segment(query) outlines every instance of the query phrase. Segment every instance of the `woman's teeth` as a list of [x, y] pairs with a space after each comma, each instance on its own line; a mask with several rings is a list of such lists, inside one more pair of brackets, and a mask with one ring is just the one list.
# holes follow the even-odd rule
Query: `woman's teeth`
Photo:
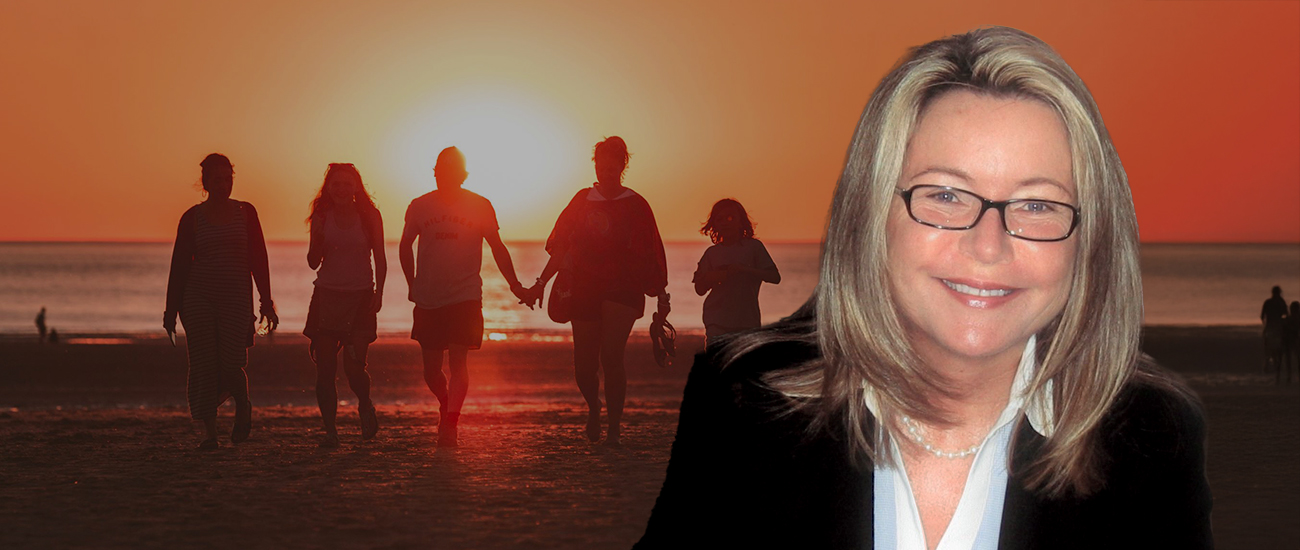
[[1005, 296], [1013, 292], [1008, 289], [979, 289], [970, 286], [943, 280], [942, 282], [954, 291], [964, 294], [981, 297], [996, 297]]

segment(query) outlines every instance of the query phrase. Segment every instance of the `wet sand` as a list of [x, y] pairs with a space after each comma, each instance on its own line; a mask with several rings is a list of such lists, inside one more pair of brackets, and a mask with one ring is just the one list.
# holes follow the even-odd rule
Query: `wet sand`
[[[645, 338], [635, 337], [629, 349], [629, 400], [623, 448], [587, 444], [581, 433], [586, 411], [571, 378], [569, 343], [555, 335], [511, 334], [506, 342], [489, 342], [471, 356], [471, 391], [462, 422], [462, 448], [435, 449], [436, 404], [419, 377], [418, 348], [402, 338], [381, 339], [370, 356], [382, 428], [378, 440], [360, 441], [354, 401], [340, 406], [341, 449], [318, 449], [319, 421], [314, 402], [314, 373], [302, 339], [285, 335], [249, 350], [256, 417], [253, 439], [236, 447], [223, 438], [220, 450], [202, 453], [194, 449], [199, 438], [184, 408], [185, 351], [159, 339], [77, 340], [54, 347], [12, 336], [0, 342], [0, 489], [0, 548], [134, 547], [551, 548], [627, 548], [639, 537], [662, 481], [691, 352], [701, 344], [697, 335], [679, 337], [681, 363], [664, 371], [653, 365]], [[1208, 472], [1215, 495], [1214, 523], [1219, 549], [1291, 548], [1300, 543], [1300, 430], [1300, 383], [1278, 387], [1260, 368], [1261, 353], [1257, 329], [1159, 327], [1146, 331], [1145, 349], [1188, 378], [1204, 399], [1209, 425]], [[221, 425], [227, 431], [233, 413], [229, 405], [222, 408]], [[342, 381], [339, 396], [346, 401], [353, 397]]]

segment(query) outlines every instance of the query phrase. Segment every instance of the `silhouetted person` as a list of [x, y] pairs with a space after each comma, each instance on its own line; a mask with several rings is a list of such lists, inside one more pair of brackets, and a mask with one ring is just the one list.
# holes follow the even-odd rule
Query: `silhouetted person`
[[42, 307], [35, 319], [35, 324], [38, 330], [39, 338], [41, 342], [45, 342], [47, 334], [46, 317], [46, 308]]
[[763, 282], [779, 284], [781, 278], [777, 267], [762, 242], [754, 237], [753, 224], [743, 206], [735, 199], [722, 199], [714, 204], [701, 232], [709, 237], [714, 244], [703, 253], [693, 278], [694, 288], [698, 295], [708, 294], [703, 306], [703, 319], [706, 329], [706, 342], [713, 343], [721, 335], [759, 327], [761, 323], [761, 314], [758, 301], [760, 287]]
[[387, 266], [384, 245], [382, 218], [366, 189], [358, 171], [352, 164], [330, 164], [321, 189], [311, 205], [310, 224], [310, 243], [306, 261], [317, 273], [304, 332], [311, 340], [311, 355], [317, 367], [316, 392], [325, 432], [320, 446], [330, 448], [339, 447], [336, 423], [338, 400], [336, 382], [339, 353], [342, 349], [344, 371], [350, 387], [357, 397], [362, 439], [372, 439], [378, 431], [377, 414], [370, 395], [371, 379], [366, 370], [366, 358], [369, 345], [377, 339], [377, 313], [381, 308]]
[[1291, 365], [1293, 358], [1296, 362], [1297, 375], [1300, 379], [1300, 301], [1293, 301], [1285, 320], [1284, 331], [1284, 348], [1286, 376], [1289, 385], [1291, 379]]
[[270, 293], [269, 266], [264, 238], [256, 211], [250, 203], [230, 199], [233, 183], [233, 167], [224, 155], [213, 153], [201, 161], [203, 190], [208, 194], [203, 202], [188, 209], [180, 219], [171, 263], [163, 325], [167, 333], [175, 333], [178, 313], [185, 328], [189, 363], [187, 396], [192, 419], [204, 423], [205, 437], [200, 446], [201, 451], [218, 448], [216, 428], [217, 407], [230, 396], [236, 403], [236, 414], [230, 440], [237, 444], [247, 439], [251, 430], [251, 410], [246, 372], [247, 348], [253, 344], [256, 318], [253, 314], [252, 289], [255, 282], [260, 298], [259, 312], [272, 332], [279, 322]]
[[1280, 286], [1274, 286], [1272, 290], [1272, 296], [1264, 302], [1261, 312], [1260, 318], [1264, 325], [1263, 333], [1265, 352], [1265, 359], [1264, 364], [1266, 371], [1271, 364], [1277, 375], [1277, 382], [1281, 381], [1282, 360], [1286, 350], [1285, 345], [1285, 320], [1287, 312], [1287, 304], [1282, 295]]
[[51, 344], [59, 344], [59, 336], [57, 330], [52, 329], [49, 331], [48, 342]]
[[665, 253], [650, 205], [642, 196], [623, 185], [622, 180], [630, 156], [624, 139], [612, 136], [597, 144], [593, 150], [597, 180], [592, 187], [580, 190], [561, 213], [546, 244], [550, 259], [530, 293], [532, 301], [540, 299], [547, 281], [562, 268], [571, 273], [572, 289], [570, 312], [573, 334], [575, 378], [589, 409], [586, 435], [592, 443], [600, 440], [600, 371], [604, 372], [605, 394], [608, 410], [608, 445], [619, 445], [621, 432], [621, 419], [626, 393], [624, 352], [634, 322], [644, 314], [646, 296], [658, 296], [656, 319], [664, 319], [670, 310]]
[[[482, 261], [482, 243], [486, 240], [497, 265], [516, 297], [523, 301], [525, 290], [518, 280], [509, 252], [500, 238], [495, 212], [488, 199], [462, 188], [467, 176], [464, 157], [456, 147], [448, 147], [439, 153], [434, 170], [437, 189], [413, 200], [407, 210], [399, 250], [399, 258], [409, 289], [408, 298], [415, 303], [411, 338], [419, 341], [422, 351], [426, 384], [439, 401], [439, 447], [458, 447], [458, 422], [468, 387], [467, 359], [469, 350], [481, 348], [483, 330], [481, 265]], [[449, 380], [441, 368], [444, 349], [448, 357]], [[418, 252], [412, 252], [418, 237]]]

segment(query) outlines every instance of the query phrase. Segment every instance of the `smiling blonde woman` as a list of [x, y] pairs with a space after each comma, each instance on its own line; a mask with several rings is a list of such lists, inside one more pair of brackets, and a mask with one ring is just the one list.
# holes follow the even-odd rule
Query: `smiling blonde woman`
[[1180, 382], [1151, 363], [1137, 348], [1142, 320], [1137, 224], [1126, 176], [1094, 102], [1082, 81], [1047, 44], [1021, 31], [996, 26], [938, 40], [912, 50], [875, 90], [860, 120], [834, 197], [817, 291], [797, 313], [782, 322], [728, 341], [698, 357], [688, 382], [667, 477], [639, 549], [707, 544], [749, 548], [1210, 548], [1210, 494], [1204, 471], [1204, 424], [1197, 400]]

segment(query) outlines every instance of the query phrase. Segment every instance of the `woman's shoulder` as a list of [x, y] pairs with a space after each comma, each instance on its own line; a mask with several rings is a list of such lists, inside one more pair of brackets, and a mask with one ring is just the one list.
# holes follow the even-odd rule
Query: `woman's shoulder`
[[746, 342], [746, 338], [756, 338], [752, 333], [727, 340], [721, 344], [710, 346], [696, 356], [691, 378], [712, 381], [712, 385], [719, 388], [725, 387], [737, 391], [736, 396], [742, 388], [767, 392], [772, 392], [765, 380], [785, 372], [793, 372], [807, 365], [821, 356], [815, 341], [791, 338], [773, 339], [754, 344]]
[[1146, 458], [1174, 455], [1193, 451], [1199, 454], [1204, 446], [1205, 432], [1204, 412], [1198, 398], [1178, 377], [1148, 360], [1139, 369], [1122, 390], [1100, 428], [1113, 456], [1118, 455], [1136, 454]]

